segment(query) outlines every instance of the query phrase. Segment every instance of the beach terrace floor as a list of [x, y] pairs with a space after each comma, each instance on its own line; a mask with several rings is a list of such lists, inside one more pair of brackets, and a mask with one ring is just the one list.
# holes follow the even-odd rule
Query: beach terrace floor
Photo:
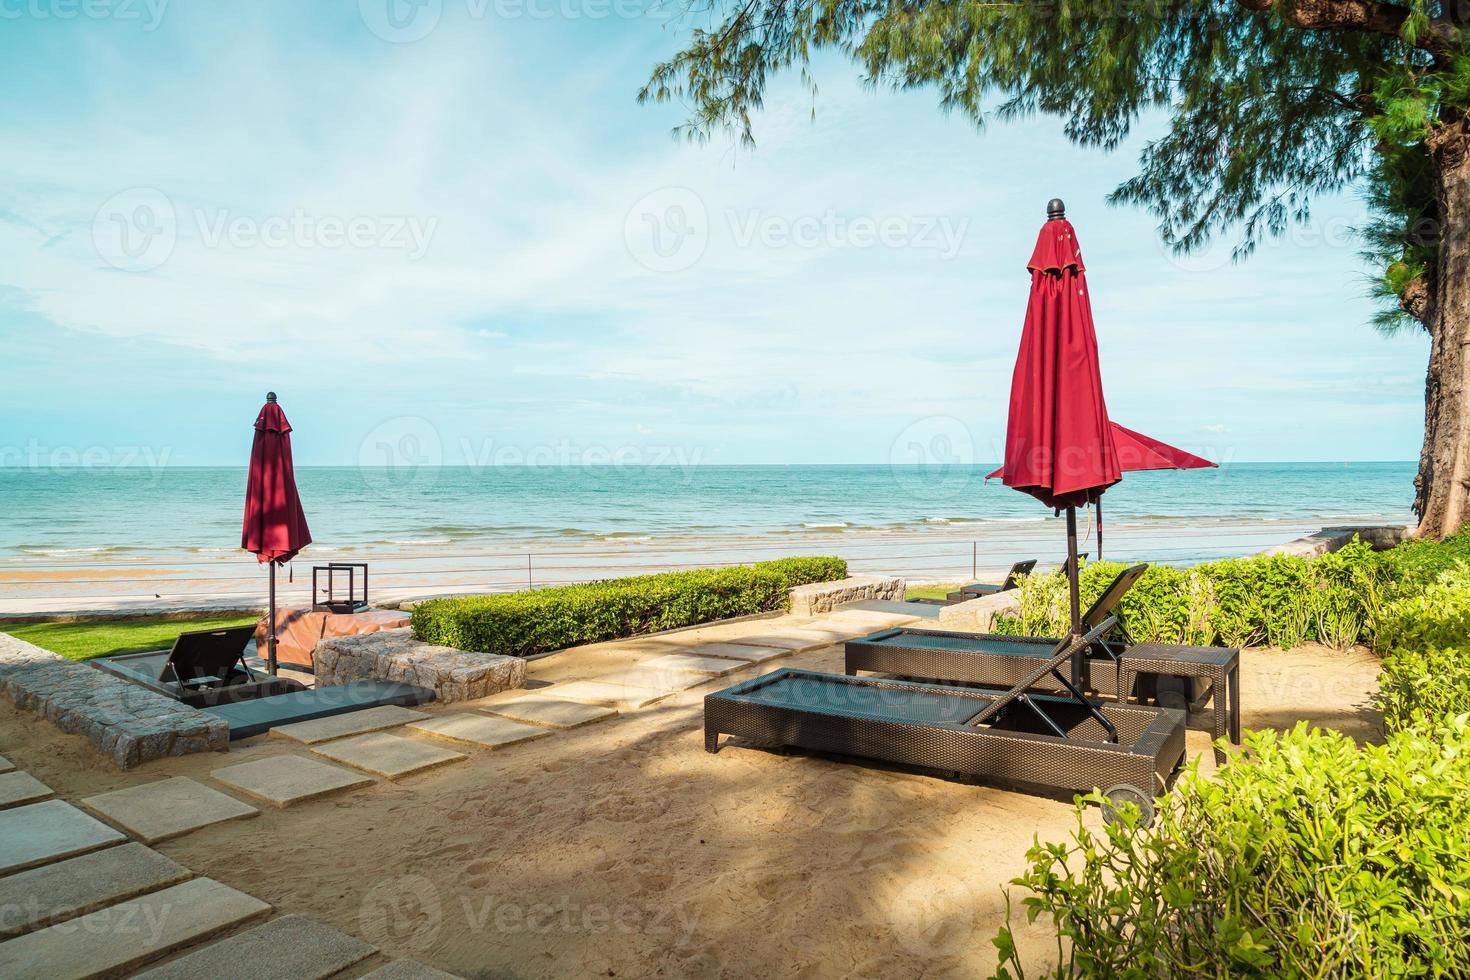
[[[771, 617], [579, 648], [530, 662], [527, 688], [479, 701], [357, 713], [233, 743], [227, 753], [204, 753], [118, 772], [87, 743], [0, 702], [0, 755], [43, 788], [0, 814], [15, 820], [27, 806], [71, 806], [97, 823], [97, 853], [145, 846], [179, 870], [168, 873], [222, 910], [217, 925], [179, 940], [169, 951], [181, 970], [291, 945], [253, 931], [266, 921], [280, 936], [309, 935], [344, 958], [339, 976], [362, 976], [402, 958], [465, 976], [978, 976], [996, 963], [991, 939], [1007, 915], [1003, 887], [1022, 870], [1034, 839], [1062, 839], [1076, 820], [1069, 802], [891, 768], [731, 745], [714, 756], [703, 751], [701, 698], [720, 687], [784, 665], [842, 672], [842, 641], [903, 620], [881, 612], [840, 611], [819, 618]], [[1371, 706], [1379, 665], [1372, 653], [1310, 647], [1245, 650], [1242, 659], [1245, 726], [1288, 728], [1303, 719], [1368, 741], [1379, 738], [1381, 720]], [[1043, 961], [1056, 942], [1048, 922], [1025, 928], [1018, 919], [1017, 940]], [[1187, 747], [1206, 772], [1212, 767], [1207, 713], [1192, 720]], [[137, 939], [117, 935], [92, 945], [125, 950]], [[32, 951], [45, 937], [28, 928]], [[73, 942], [61, 923], [53, 939]]]

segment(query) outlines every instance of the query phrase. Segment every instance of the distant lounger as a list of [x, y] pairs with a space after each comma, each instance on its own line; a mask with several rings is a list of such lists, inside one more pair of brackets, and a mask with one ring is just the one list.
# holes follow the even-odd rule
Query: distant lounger
[[296, 680], [254, 673], [244, 661], [245, 648], [256, 632], [253, 625], [220, 629], [182, 632], [176, 639], [171, 650], [99, 658], [90, 662], [92, 666], [196, 708], [256, 699], [305, 690], [305, 686]]
[[1020, 579], [1032, 572], [1038, 562], [1035, 558], [1014, 563], [1000, 584], [974, 583], [963, 586], [958, 590], [948, 594], [947, 599], [951, 602], [965, 601], [1015, 589], [1020, 584]]
[[[1184, 755], [1184, 714], [1171, 709], [1123, 704], [1095, 704], [1069, 683], [1059, 670], [1077, 651], [1101, 640], [1117, 623], [1109, 616], [1086, 634], [1064, 639], [1005, 692], [895, 680], [825, 674], [786, 668], [705, 697], [705, 747], [716, 753], [722, 733], [771, 747], [796, 747], [928, 768], [966, 776], [1074, 792], [1101, 789], [1112, 803], [1131, 801], [1151, 820], [1153, 795], [1167, 786]], [[1049, 675], [1068, 693], [1063, 696], [1036, 693], [1032, 688]]]

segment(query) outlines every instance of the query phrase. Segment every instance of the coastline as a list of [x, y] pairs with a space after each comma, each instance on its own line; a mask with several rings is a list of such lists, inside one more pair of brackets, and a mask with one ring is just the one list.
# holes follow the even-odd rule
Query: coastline
[[[312, 565], [335, 561], [369, 562], [371, 599], [377, 605], [438, 594], [535, 588], [617, 576], [746, 563], [797, 554], [835, 554], [847, 559], [852, 573], [897, 575], [913, 582], [947, 582], [998, 575], [1016, 559], [1036, 557], [1042, 568], [1055, 567], [1062, 558], [1064, 521], [1043, 515], [1028, 521], [946, 523], [899, 531], [847, 528], [814, 528], [801, 533], [671, 535], [570, 541], [563, 537], [525, 536], [487, 547], [455, 546], [451, 543], [312, 545], [279, 577], [278, 592], [282, 605], [309, 603]], [[245, 552], [134, 548], [123, 554], [11, 555], [0, 559], [0, 619], [108, 614], [133, 615], [260, 609], [265, 603], [266, 572]], [[1335, 522], [1321, 518], [1110, 519], [1104, 529], [1105, 558], [1184, 565], [1255, 553], [1316, 532], [1333, 523], [1412, 524], [1408, 515], [1351, 515]], [[1095, 528], [1083, 520], [1084, 549], [1096, 557]]]

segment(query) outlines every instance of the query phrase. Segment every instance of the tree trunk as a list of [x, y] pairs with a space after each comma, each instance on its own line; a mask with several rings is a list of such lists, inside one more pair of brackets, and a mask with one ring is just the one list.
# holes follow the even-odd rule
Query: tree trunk
[[1470, 521], [1470, 351], [1466, 351], [1470, 341], [1470, 128], [1463, 119], [1442, 125], [1428, 140], [1440, 222], [1440, 237], [1437, 263], [1431, 282], [1426, 321], [1431, 343], [1426, 383], [1425, 437], [1416, 481], [1415, 511], [1421, 517], [1416, 536], [1440, 538], [1456, 533]]

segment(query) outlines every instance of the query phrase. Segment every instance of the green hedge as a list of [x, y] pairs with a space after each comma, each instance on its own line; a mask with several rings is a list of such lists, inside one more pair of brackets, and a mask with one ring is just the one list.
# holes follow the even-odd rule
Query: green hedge
[[[1464, 976], [1470, 968], [1470, 717], [1461, 716], [1441, 726], [1416, 728], [1391, 736], [1385, 745], [1360, 748], [1343, 735], [1299, 727], [1287, 734], [1259, 731], [1248, 736], [1244, 753], [1210, 780], [1191, 770], [1162, 801], [1153, 832], [1138, 830], [1134, 808], [1099, 835], [1079, 805], [1078, 828], [1067, 843], [1036, 845], [1029, 853], [1030, 869], [1016, 882], [1031, 890], [1024, 903], [1028, 918], [1050, 915], [1066, 944], [1055, 976], [1192, 977]], [[1002, 953], [998, 977], [1024, 976], [1008, 927], [994, 940]]]
[[[1154, 564], [1123, 598], [1117, 612], [1130, 633], [1139, 641], [1236, 646], [1271, 644], [1289, 648], [1311, 639], [1338, 648], [1351, 646], [1371, 630], [1384, 584], [1395, 580], [1391, 559], [1356, 540], [1338, 551], [1318, 558], [1277, 555], [1215, 561], [1188, 568]], [[1067, 629], [1066, 579], [1060, 572], [1029, 576], [1019, 587], [1020, 615], [997, 624], [1001, 632], [1035, 635], [1059, 635]], [[1083, 606], [1096, 598], [1125, 566], [1110, 562], [1095, 562], [1084, 566], [1080, 582]]]
[[423, 641], [466, 650], [519, 656], [785, 608], [791, 586], [846, 578], [846, 561], [835, 557], [793, 557], [746, 566], [630, 577], [530, 591], [427, 601], [414, 608], [411, 620], [415, 635]]

